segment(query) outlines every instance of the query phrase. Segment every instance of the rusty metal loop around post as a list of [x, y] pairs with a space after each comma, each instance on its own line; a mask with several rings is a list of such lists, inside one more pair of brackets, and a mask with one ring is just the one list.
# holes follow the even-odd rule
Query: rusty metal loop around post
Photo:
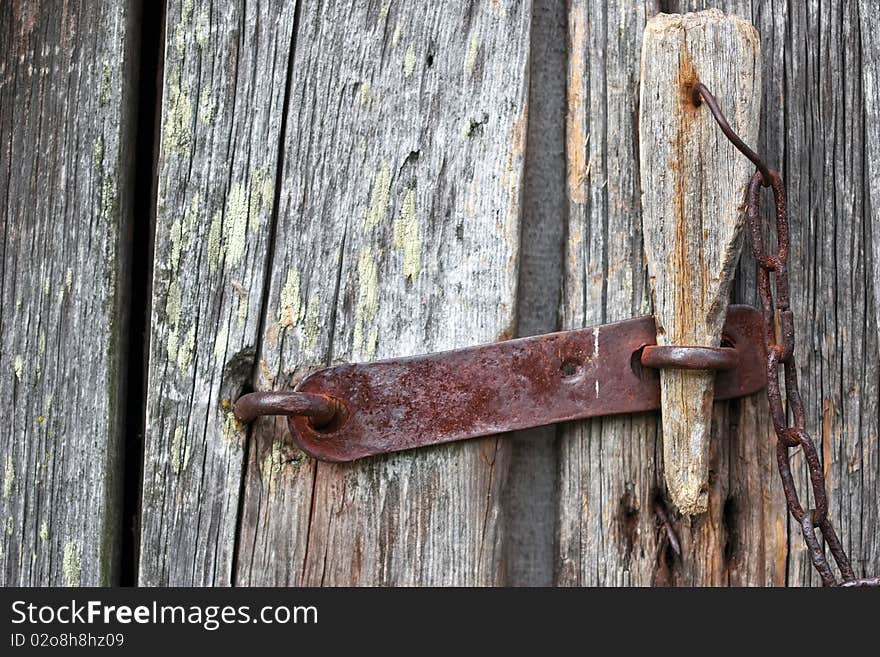
[[698, 346], [650, 345], [643, 348], [640, 361], [643, 366], [656, 369], [669, 368], [691, 370], [727, 370], [735, 368], [739, 360], [736, 349], [727, 347], [704, 347]]
[[245, 394], [235, 402], [233, 411], [236, 419], [244, 423], [251, 422], [260, 416], [272, 415], [289, 416], [302, 416], [309, 417], [314, 427], [321, 427], [330, 423], [337, 413], [335, 400], [324, 395], [289, 391], [279, 392], [256, 392]]
[[704, 101], [722, 131], [731, 143], [744, 155], [751, 161], [762, 174], [764, 186], [769, 186], [771, 182], [770, 171], [758, 155], [734, 132], [719, 106], [716, 99], [702, 83], [698, 82], [693, 84], [691, 91], [691, 100], [696, 107]]

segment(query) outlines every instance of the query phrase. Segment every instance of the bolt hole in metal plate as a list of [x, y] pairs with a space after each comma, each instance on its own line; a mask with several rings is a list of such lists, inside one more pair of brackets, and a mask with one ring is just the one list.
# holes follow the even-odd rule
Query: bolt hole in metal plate
[[[574, 330], [427, 355], [327, 368], [308, 377], [297, 387], [297, 391], [321, 394], [341, 401], [340, 414], [329, 424], [316, 430], [305, 417], [291, 416], [288, 425], [298, 446], [312, 457], [332, 461], [348, 461], [368, 456], [589, 417], [656, 410], [660, 405], [659, 374], [638, 363], [641, 348], [655, 343], [654, 319], [649, 316], [591, 328]], [[715, 399], [728, 399], [758, 392], [767, 384], [760, 313], [748, 306], [730, 306], [723, 333], [736, 350], [737, 367], [717, 373]]]

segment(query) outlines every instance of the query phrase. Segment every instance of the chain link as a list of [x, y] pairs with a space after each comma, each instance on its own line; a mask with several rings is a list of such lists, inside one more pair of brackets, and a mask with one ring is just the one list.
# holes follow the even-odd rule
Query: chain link
[[[754, 152], [732, 130], [711, 93], [700, 83], [695, 83], [690, 96], [696, 106], [704, 100], [721, 129], [734, 146], [756, 165], [757, 170], [750, 180], [747, 192], [747, 218], [753, 254], [757, 264], [758, 293], [761, 299], [767, 357], [767, 393], [772, 421], [777, 437], [777, 464], [789, 512], [801, 527], [812, 563], [826, 586], [880, 586], [880, 578], [856, 578], [854, 571], [828, 516], [827, 490], [822, 464], [813, 441], [806, 430], [805, 411], [799, 390], [794, 352], [795, 339], [793, 313], [790, 307], [788, 267], [789, 251], [789, 225], [785, 191], [782, 179], [776, 171], [768, 168]], [[814, 504], [813, 508], [804, 508], [799, 498], [790, 463], [790, 450], [800, 447], [808, 468]], [[765, 245], [760, 199], [762, 187], [771, 187], [775, 209], [776, 251], [769, 254]], [[836, 579], [815, 530], [818, 529], [838, 568], [842, 581]], [[785, 401], [780, 388], [780, 375], [784, 383]], [[771, 282], [771, 273], [775, 281], [775, 287]]]

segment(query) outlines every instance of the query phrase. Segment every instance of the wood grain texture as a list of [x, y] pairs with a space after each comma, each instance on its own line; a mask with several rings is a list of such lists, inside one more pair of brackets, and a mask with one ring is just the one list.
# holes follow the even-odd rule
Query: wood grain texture
[[5, 523], [0, 538], [0, 586], [115, 584], [119, 570], [121, 490], [120, 486], [127, 296], [128, 256], [133, 173], [136, 18], [135, 3], [117, 1], [74, 4], [10, 2], [0, 4], [0, 197], [0, 397], [4, 401], [0, 430], [0, 511]]
[[[558, 559], [555, 578], [559, 585], [774, 584], [785, 583], [785, 514], [774, 472], [772, 433], [767, 417], [766, 401], [759, 396], [714, 405], [709, 457], [709, 496], [707, 513], [693, 518], [672, 515], [684, 556], [674, 555], [652, 509], [658, 502], [666, 506], [663, 478], [663, 459], [657, 414], [594, 420], [562, 426], [560, 447]], [[644, 24], [658, 8], [627, 0], [609, 3], [586, 0], [569, 5], [568, 164], [569, 230], [562, 310], [564, 327], [572, 328], [649, 313], [651, 308], [641, 226], [638, 125], [639, 63]]]
[[[808, 426], [821, 445], [829, 484], [832, 518], [860, 574], [880, 571], [878, 540], [878, 381], [880, 377], [876, 330], [868, 329], [876, 314], [876, 277], [872, 271], [870, 240], [878, 231], [868, 212], [868, 156], [878, 145], [865, 118], [871, 100], [862, 98], [862, 80], [875, 56], [867, 7], [853, 2], [757, 3], [733, 0], [710, 3], [753, 22], [760, 34], [762, 50], [762, 124], [757, 149], [786, 179], [792, 223], [792, 305], [796, 310], [799, 376], [808, 414]], [[650, 505], [660, 465], [654, 418], [593, 422], [564, 429], [561, 456], [559, 583], [666, 583], [767, 585], [817, 585], [797, 527], [788, 521], [774, 463], [775, 438], [767, 419], [766, 401], [759, 396], [715, 406], [710, 467], [709, 512], [694, 521], [676, 518], [684, 552], [681, 560], [662, 553]], [[572, 3], [569, 81], [569, 188], [571, 219], [563, 320], [575, 327], [619, 313], [645, 312], [646, 295], [637, 216], [633, 222], [631, 170], [635, 108], [616, 92], [623, 86], [638, 89], [630, 74], [638, 55], [638, 26], [644, 24], [643, 3], [604, 3]], [[753, 259], [745, 252], [733, 293], [734, 300], [755, 303]], [[668, 11], [685, 12], [706, 9], [710, 2], [663, 2]], [[802, 498], [807, 495], [806, 474], [801, 453], [792, 456]], [[610, 48], [602, 38], [605, 29], [628, 35]], [[617, 248], [608, 225], [636, 248]], [[622, 287], [609, 277], [621, 275], [634, 286]], [[593, 102], [609, 119], [587, 111]]]
[[[651, 312], [641, 241], [637, 135], [638, 67], [646, 5], [627, 0], [613, 3], [582, 1], [569, 3], [569, 45], [567, 143], [569, 222], [562, 308], [563, 329], [621, 320]], [[651, 583], [651, 567], [638, 569], [639, 561], [653, 563], [659, 537], [650, 514], [657, 481], [654, 469], [659, 447], [655, 415], [636, 415], [569, 423], [560, 430], [558, 560], [555, 579], [559, 585], [622, 585]]]
[[873, 279], [873, 304], [876, 315], [876, 330], [880, 333], [880, 286], [877, 282], [880, 278], [880, 59], [877, 55], [880, 51], [880, 15], [877, 11], [876, 3], [866, 0], [861, 0], [859, 4], [861, 47], [862, 86], [865, 112], [865, 157], [868, 169], [865, 184], [869, 209], [867, 226], [872, 245]]
[[[757, 33], [748, 22], [713, 9], [689, 14], [660, 14], [647, 21], [641, 56], [639, 137], [644, 247], [659, 345], [719, 346], [733, 275], [739, 258], [744, 220], [743, 198], [753, 167], [721, 133], [707, 107], [695, 105], [691, 97], [692, 86], [700, 81], [716, 96], [733, 129], [747, 143], [756, 143], [760, 118], [760, 47]], [[684, 515], [703, 513], [708, 509], [708, 463], [715, 372], [664, 368], [660, 373], [665, 482], [672, 503]]]
[[282, 0], [260, 3], [171, 0], [167, 8], [148, 380], [139, 579], [142, 585], [231, 585], [234, 548], [246, 433], [231, 417], [231, 404], [251, 378], [261, 322], [263, 288], [270, 255], [277, 164], [295, 6]]
[[[820, 447], [829, 488], [830, 515], [857, 572], [871, 574], [880, 571], [880, 427], [880, 360], [876, 332], [870, 330], [874, 293], [879, 285], [870, 267], [870, 235], [873, 228], [867, 198], [870, 183], [867, 158], [876, 145], [866, 148], [866, 100], [862, 94], [861, 69], [878, 58], [877, 51], [861, 61], [856, 45], [871, 26], [861, 24], [858, 3], [852, 1], [830, 5], [816, 0], [787, 7], [788, 58], [783, 99], [786, 117], [784, 173], [792, 219], [790, 268], [791, 306], [795, 309], [799, 379], [808, 419], [807, 426]], [[789, 583], [819, 585], [796, 527], [792, 530]], [[802, 453], [792, 454], [793, 469], [797, 469], [801, 499], [806, 498], [809, 485]], [[787, 8], [780, 2], [773, 5], [781, 16]]]
[[[871, 233], [877, 234], [870, 212], [870, 155], [878, 146], [870, 124], [871, 100], [863, 96], [863, 79], [878, 56], [876, 49], [863, 56], [856, 44], [872, 49], [870, 10], [877, 10], [851, 0], [832, 4], [819, 2], [787, 3], [780, 0], [755, 6], [745, 1], [720, 3], [723, 9], [750, 19], [761, 33], [764, 64], [762, 140], [758, 147], [779, 169], [786, 182], [791, 228], [790, 285], [797, 337], [795, 345], [801, 391], [807, 414], [807, 427], [820, 447], [828, 485], [830, 515], [858, 574], [880, 572], [880, 449], [877, 438], [880, 415], [880, 357], [876, 331], [870, 331], [878, 283], [871, 266]], [[813, 571], [797, 525], [786, 521], [788, 529], [787, 583], [818, 586], [820, 581]], [[807, 472], [802, 453], [794, 452], [791, 457], [802, 500], [809, 499]], [[751, 258], [742, 268], [752, 274]]]
[[[316, 368], [345, 360], [366, 360], [432, 351], [509, 338], [514, 332], [522, 176], [526, 134], [530, 2], [436, 3], [423, 0], [404, 3], [335, 2], [302, 7], [292, 70], [279, 215], [259, 362], [258, 389], [285, 389]], [[510, 448], [498, 437], [376, 458], [346, 465], [315, 463], [293, 448], [282, 419], [257, 421], [250, 440], [241, 525], [237, 583], [277, 585], [495, 584], [501, 581], [501, 499]]]

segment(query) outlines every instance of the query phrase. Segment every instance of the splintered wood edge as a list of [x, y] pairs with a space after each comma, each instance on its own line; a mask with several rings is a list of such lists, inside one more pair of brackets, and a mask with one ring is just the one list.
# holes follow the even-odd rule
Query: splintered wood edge
[[[717, 127], [708, 111], [701, 115], [683, 105], [677, 107], [675, 97], [688, 103], [686, 89], [674, 89], [684, 77], [684, 85], [700, 80], [697, 65], [703, 69], [710, 89], [720, 93], [719, 100], [734, 127], [748, 126], [742, 137], [749, 143], [755, 143], [759, 118], [760, 97], [759, 42], [757, 31], [746, 21], [715, 9], [693, 14], [655, 16], [646, 25], [641, 59], [640, 148], [645, 249], [650, 277], [659, 344], [719, 345], [729, 291], [741, 245], [742, 196], [751, 166], [738, 152], [730, 168], [726, 151], [733, 147], [716, 133]], [[708, 473], [714, 375], [710, 372], [664, 370], [660, 373], [663, 414], [664, 473], [671, 499], [683, 514], [703, 513], [708, 507]], [[753, 58], [741, 57], [740, 75], [722, 77], [714, 71], [736, 67], [736, 62], [707, 69], [704, 47], [708, 36], [719, 45], [711, 51], [727, 58], [752, 50]], [[664, 62], [648, 64], [647, 56], [669, 60], [670, 76], [658, 75]], [[725, 86], [735, 85], [749, 93], [722, 93]], [[659, 116], [669, 116], [672, 127], [664, 133]], [[673, 101], [661, 88], [673, 84]], [[661, 93], [645, 93], [653, 83]], [[712, 217], [712, 224], [701, 223], [704, 216]], [[707, 168], [717, 168], [717, 176], [707, 172]], [[700, 181], [715, 180], [708, 188]], [[733, 97], [737, 105], [725, 108]]]

